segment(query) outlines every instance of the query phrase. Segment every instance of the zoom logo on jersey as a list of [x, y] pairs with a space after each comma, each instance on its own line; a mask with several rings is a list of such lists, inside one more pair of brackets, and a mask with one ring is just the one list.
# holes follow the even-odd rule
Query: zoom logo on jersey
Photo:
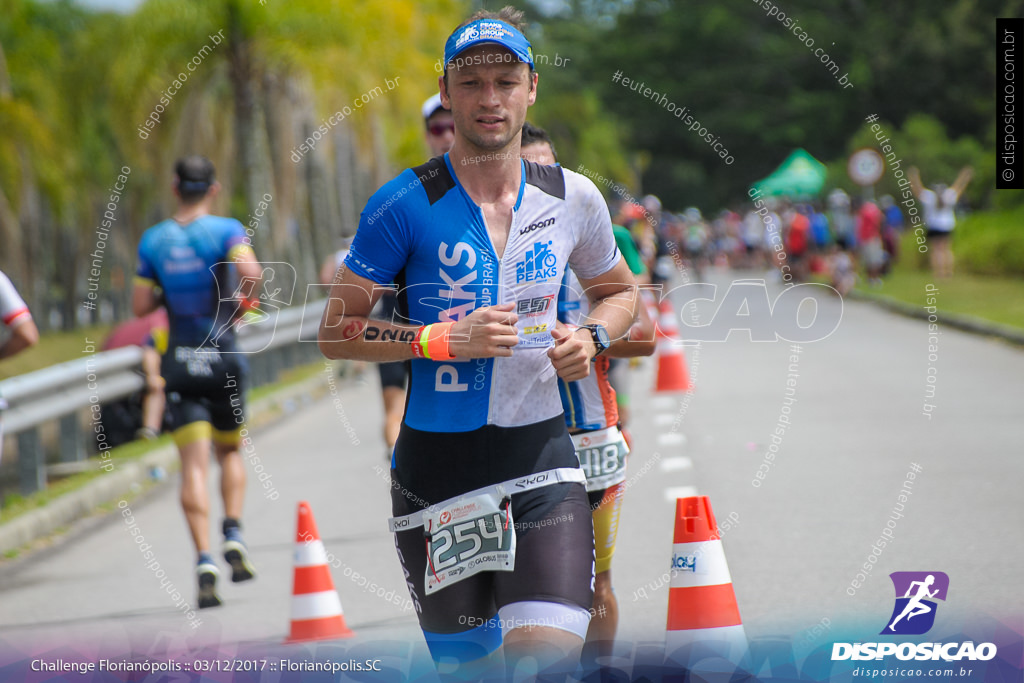
[[895, 572], [890, 575], [896, 594], [895, 605], [886, 627], [879, 634], [921, 635], [931, 629], [935, 619], [937, 605], [932, 598], [945, 601], [949, 584], [949, 577], [944, 572]]
[[[919, 572], [895, 572], [890, 574], [896, 595], [894, 608], [885, 628], [879, 635], [922, 635], [933, 627], [937, 606], [933, 599], [945, 601], [949, 585], [949, 578], [945, 573], [936, 571]], [[898, 660], [938, 661], [977, 660], [985, 661], [993, 659], [998, 652], [994, 643], [981, 643], [976, 645], [971, 641], [963, 642], [924, 642], [920, 643], [902, 642], [833, 643], [831, 661], [852, 660], [879, 660], [894, 654]]]
[[552, 241], [534, 243], [532, 248], [526, 251], [524, 259], [516, 264], [516, 283], [537, 281], [557, 277], [557, 256], [550, 249]]
[[537, 230], [553, 225], [556, 221], [556, 217], [551, 217], [551, 218], [533, 223], [520, 230], [519, 234], [524, 235]]
[[522, 316], [535, 316], [543, 314], [548, 310], [555, 295], [547, 295], [547, 296], [518, 300], [517, 303], [516, 314]]

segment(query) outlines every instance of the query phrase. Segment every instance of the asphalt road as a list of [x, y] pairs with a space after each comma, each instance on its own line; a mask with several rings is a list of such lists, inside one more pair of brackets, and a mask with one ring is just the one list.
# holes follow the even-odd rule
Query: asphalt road
[[[731, 520], [722, 540], [747, 634], [751, 639], [779, 634], [810, 640], [813, 626], [827, 623], [831, 638], [845, 629], [872, 638], [884, 625], [893, 605], [892, 571], [944, 571], [950, 578], [949, 598], [935, 621], [937, 629], [956, 630], [962, 622], [984, 615], [1023, 632], [1024, 596], [1020, 567], [1024, 557], [1024, 513], [1021, 505], [1024, 353], [1006, 344], [941, 327], [930, 352], [928, 326], [859, 302], [825, 299], [823, 312], [842, 317], [836, 332], [821, 341], [754, 343], [742, 332], [686, 349], [695, 388], [692, 394], [653, 394], [655, 361], [647, 360], [633, 373], [633, 453], [612, 574], [621, 609], [620, 638], [627, 643], [663, 642], [668, 590], [662, 577], [669, 567], [675, 497], [707, 494], [720, 522]], [[260, 576], [250, 584], [221, 583], [225, 607], [198, 612], [199, 626], [192, 625], [165, 590], [168, 580], [188, 602], [194, 600], [193, 557], [174, 486], [166, 485], [125, 505], [163, 572], [164, 585], [142, 556], [123, 513], [83, 524], [52, 547], [0, 567], [0, 680], [8, 663], [69, 649], [83, 657], [187, 651], [206, 645], [225, 656], [237, 651], [273, 651], [288, 633], [297, 501], [309, 501], [335, 567], [332, 572], [348, 623], [368, 650], [385, 640], [422, 643], [387, 527], [389, 500], [376, 375], [371, 366], [360, 381], [338, 382], [333, 393], [256, 435], [256, 453], [280, 496], [271, 501], [251, 475], [243, 528]], [[891, 538], [867, 573], [862, 568], [889, 519]], [[782, 416], [786, 418], [773, 460], [764, 459]], [[929, 371], [934, 378], [931, 418], [923, 414]], [[720, 302], [731, 274], [713, 270]], [[751, 326], [761, 330], [764, 312], [751, 305]], [[708, 321], [715, 305], [704, 303], [698, 319]], [[904, 485], [915, 463], [918, 469], [909, 489]], [[219, 526], [220, 506], [213, 504], [213, 523]], [[782, 287], [771, 281], [770, 300]], [[853, 588], [859, 571], [867, 575]]]

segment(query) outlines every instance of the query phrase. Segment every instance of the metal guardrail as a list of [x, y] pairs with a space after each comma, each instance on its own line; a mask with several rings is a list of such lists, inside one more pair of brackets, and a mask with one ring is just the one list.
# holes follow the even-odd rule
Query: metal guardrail
[[[25, 495], [47, 487], [46, 454], [41, 433], [42, 426], [54, 421], [59, 421], [59, 460], [65, 463], [86, 460], [88, 449], [93, 449], [91, 428], [83, 435], [80, 422], [81, 413], [96, 404], [101, 405], [121, 400], [141, 390], [145, 384], [141, 366], [143, 355], [142, 348], [133, 346], [93, 354], [26, 374], [0, 381], [0, 396], [7, 405], [1, 414], [3, 433], [17, 435], [19, 489]], [[263, 321], [241, 326], [238, 330], [238, 348], [249, 360], [249, 388], [274, 382], [282, 370], [322, 358], [315, 342], [325, 299], [278, 310], [263, 309], [271, 315]]]

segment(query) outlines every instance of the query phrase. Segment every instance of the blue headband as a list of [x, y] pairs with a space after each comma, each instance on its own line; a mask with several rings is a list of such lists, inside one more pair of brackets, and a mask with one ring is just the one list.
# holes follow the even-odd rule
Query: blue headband
[[210, 182], [203, 180], [179, 180], [178, 186], [179, 190], [188, 193], [206, 192], [210, 188], [211, 184]]
[[479, 19], [459, 29], [448, 38], [445, 45], [444, 55], [446, 68], [459, 54], [476, 45], [484, 43], [494, 43], [506, 48], [516, 56], [518, 60], [527, 64], [533, 69], [534, 63], [531, 45], [524, 35], [514, 27], [503, 21], [492, 19]]

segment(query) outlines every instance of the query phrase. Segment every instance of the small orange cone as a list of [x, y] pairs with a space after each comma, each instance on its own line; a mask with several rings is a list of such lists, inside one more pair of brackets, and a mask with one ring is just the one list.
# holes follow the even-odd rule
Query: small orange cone
[[666, 655], [669, 659], [680, 647], [699, 641], [725, 641], [729, 644], [730, 658], [737, 658], [743, 654], [747, 644], [719, 532], [708, 497], [698, 496], [677, 499], [666, 639]]
[[656, 335], [660, 334], [659, 311], [658, 304], [650, 290], [646, 289], [640, 289], [641, 305], [645, 307], [651, 320], [655, 322], [655, 329]]
[[660, 339], [657, 344], [657, 370], [655, 391], [659, 393], [669, 392], [688, 391], [692, 389], [692, 385], [689, 375], [683, 350], [681, 346], [677, 346], [677, 341], [670, 339]]
[[295, 554], [294, 559], [294, 575], [290, 634], [285, 643], [292, 643], [316, 640], [326, 640], [350, 637], [355, 635], [345, 624], [341, 603], [329, 570], [326, 552], [322, 542], [309, 504], [303, 500], [299, 505]]
[[660, 305], [660, 314], [652, 319], [657, 320], [657, 337], [660, 339], [679, 339], [679, 330], [674, 309], [670, 300], [666, 298], [661, 300]]

